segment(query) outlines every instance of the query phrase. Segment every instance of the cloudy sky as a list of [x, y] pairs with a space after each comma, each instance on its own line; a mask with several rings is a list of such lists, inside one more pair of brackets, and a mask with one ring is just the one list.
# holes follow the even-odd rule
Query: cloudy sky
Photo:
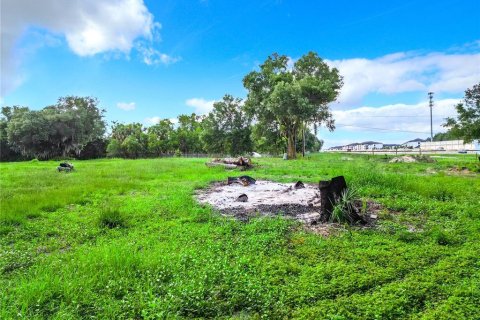
[[203, 0], [193, 1], [91, 0], [1, 0], [1, 105], [24, 105], [36, 109], [55, 103], [58, 97], [66, 95], [87, 95], [97, 97], [107, 112], [107, 120], [136, 121], [148, 125], [162, 118], [173, 118], [182, 113], [207, 113], [213, 103], [227, 93], [243, 98], [247, 94], [241, 83], [243, 76], [253, 70], [272, 52], [284, 53], [294, 60], [310, 50], [315, 51], [344, 76], [344, 86], [338, 101], [332, 104], [337, 126], [333, 134], [321, 129], [320, 134], [328, 146], [370, 140], [392, 143], [429, 135], [430, 127], [427, 92], [435, 91], [434, 131], [439, 133], [444, 117], [454, 115], [453, 106], [462, 98], [464, 90], [480, 81], [480, 0], [357, 1], [344, 0], [334, 1], [225, 1]]

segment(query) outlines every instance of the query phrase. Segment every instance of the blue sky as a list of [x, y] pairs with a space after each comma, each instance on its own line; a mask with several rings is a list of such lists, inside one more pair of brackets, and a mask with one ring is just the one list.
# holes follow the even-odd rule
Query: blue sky
[[241, 83], [243, 76], [253, 70], [272, 52], [284, 53], [294, 60], [311, 50], [315, 51], [331, 65], [338, 68], [346, 81], [339, 100], [331, 105], [338, 127], [332, 134], [322, 129], [319, 137], [325, 140], [327, 146], [374, 139], [386, 143], [402, 142], [412, 138], [428, 136], [429, 126], [427, 91], [435, 91], [434, 131], [438, 132], [444, 117], [454, 114], [453, 106], [463, 95], [465, 89], [480, 81], [480, 2], [476, 0], [400, 1], [160, 1], [124, 0], [109, 1], [26, 0], [3, 0], [1, 14], [2, 44], [1, 105], [24, 105], [37, 109], [55, 103], [58, 97], [66, 95], [91, 95], [99, 99], [109, 121], [140, 122], [148, 125], [160, 118], [173, 118], [182, 113], [206, 113], [214, 101], [229, 93], [243, 98], [247, 94]]

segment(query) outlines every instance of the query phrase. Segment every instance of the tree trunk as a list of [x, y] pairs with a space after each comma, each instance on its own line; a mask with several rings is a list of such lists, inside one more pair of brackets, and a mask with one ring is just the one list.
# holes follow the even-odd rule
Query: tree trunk
[[302, 142], [303, 146], [302, 151], [302, 156], [305, 157], [306, 142], [305, 141], [305, 124], [302, 129]]
[[287, 139], [287, 149], [288, 159], [296, 159], [296, 154], [295, 137], [295, 133], [296, 133], [294, 129], [287, 131], [288, 136]]

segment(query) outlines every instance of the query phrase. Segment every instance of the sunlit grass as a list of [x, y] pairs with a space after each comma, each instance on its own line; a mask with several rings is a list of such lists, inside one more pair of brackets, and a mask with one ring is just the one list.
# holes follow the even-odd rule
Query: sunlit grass
[[343, 160], [341, 154], [319, 154], [304, 160], [259, 159], [257, 168], [247, 174], [257, 178], [291, 182], [299, 180], [310, 183], [344, 174], [348, 184], [356, 189], [360, 197], [382, 203], [385, 209], [380, 213], [381, 221], [376, 229], [347, 229], [327, 238], [303, 231], [295, 222], [281, 218], [258, 218], [245, 223], [223, 217], [197, 204], [193, 197], [195, 189], [240, 173], [205, 167], [205, 159], [101, 160], [75, 162], [76, 172], [59, 174], [55, 169], [57, 162], [0, 163], [1, 210], [0, 228], [0, 319], [22, 318], [29, 319], [133, 318], [228, 318], [413, 319], [479, 319], [479, 312], [480, 200], [480, 184], [478, 176], [450, 175], [446, 170], [453, 166], [476, 166], [475, 158], [469, 155], [452, 158], [437, 158], [438, 163], [390, 164], [380, 156], [347, 155], [354, 160]]

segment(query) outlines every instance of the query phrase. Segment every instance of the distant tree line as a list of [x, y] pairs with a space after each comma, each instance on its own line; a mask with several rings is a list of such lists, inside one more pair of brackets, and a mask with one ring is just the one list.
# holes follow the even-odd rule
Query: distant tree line
[[[213, 110], [206, 115], [180, 115], [174, 123], [168, 119], [163, 119], [153, 125], [146, 127], [139, 123], [124, 124], [116, 122], [112, 124], [110, 134], [106, 135], [106, 124], [103, 119], [104, 111], [99, 108], [97, 99], [89, 97], [61, 97], [56, 104], [37, 111], [24, 107], [3, 107], [0, 122], [0, 160], [5, 161], [25, 160], [35, 158], [44, 160], [66, 158], [88, 159], [106, 157], [138, 158], [200, 153], [209, 154], [242, 155], [253, 151], [278, 154], [286, 151], [286, 140], [273, 125], [270, 130], [253, 123], [253, 118], [245, 110], [243, 101], [226, 94], [221, 101], [214, 103]], [[307, 151], [318, 151], [324, 143], [306, 128], [305, 135], [305, 146]], [[303, 137], [299, 134], [296, 140], [299, 152], [303, 147]]]
[[[258, 128], [259, 124], [253, 124], [252, 117], [246, 113], [242, 100], [226, 94], [221, 101], [214, 103], [212, 111], [206, 115], [200, 116], [195, 114], [178, 116], [175, 125], [170, 119], [162, 119], [158, 123], [145, 128], [141, 123], [132, 123], [128, 124], [114, 123], [106, 151], [107, 155], [111, 157], [135, 158], [142, 157], [157, 157], [165, 155], [198, 154], [222, 154], [234, 156], [247, 154], [253, 151], [277, 154], [285, 152], [286, 148], [285, 139], [278, 135], [273, 134], [269, 137], [264, 137]], [[324, 143], [307, 130], [305, 142], [307, 151], [318, 151]], [[303, 144], [298, 143], [298, 149], [303, 148]]]
[[10, 161], [35, 158], [44, 159], [64, 158], [68, 157], [87, 158], [101, 157], [106, 145], [104, 137], [105, 125], [103, 118], [105, 111], [98, 108], [98, 100], [90, 97], [82, 97], [69, 96], [60, 98], [55, 105], [48, 106], [39, 111], [20, 106], [8, 107], [2, 107], [0, 123], [0, 160], [5, 161]]

